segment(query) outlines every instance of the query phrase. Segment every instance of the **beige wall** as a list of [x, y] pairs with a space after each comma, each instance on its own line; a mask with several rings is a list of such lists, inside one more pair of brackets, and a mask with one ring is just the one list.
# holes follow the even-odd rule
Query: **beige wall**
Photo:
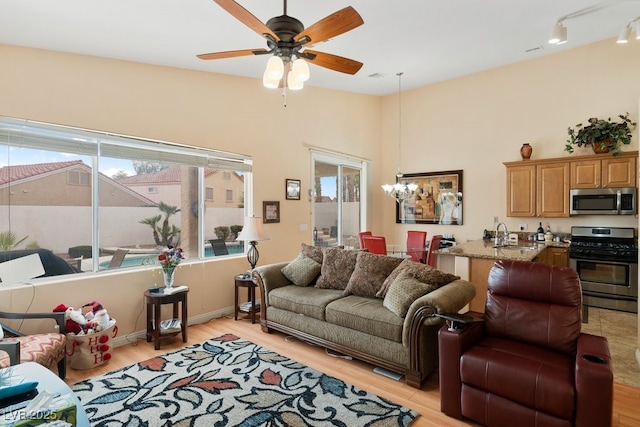
[[[286, 109], [280, 92], [262, 88], [260, 80], [234, 77], [215, 74], [0, 45], [0, 115], [30, 119], [218, 149], [252, 156], [254, 163], [254, 201], [256, 214], [261, 216], [262, 200], [280, 200], [281, 223], [264, 225], [271, 239], [260, 243], [260, 265], [294, 258], [301, 241], [311, 242], [311, 233], [298, 231], [301, 224], [310, 225], [310, 202], [304, 197], [299, 201], [284, 200], [285, 178], [293, 178], [302, 180], [302, 194], [307, 194], [310, 184], [310, 145], [364, 157], [378, 164], [380, 133], [380, 98], [307, 87], [304, 91], [288, 93]], [[61, 302], [75, 306], [96, 299], [101, 301], [118, 321], [122, 335], [143, 329], [142, 294], [158, 277], [149, 270], [134, 273], [106, 272], [94, 278], [59, 278], [46, 285], [37, 286], [31, 311], [49, 310]], [[190, 285], [190, 317], [202, 316], [233, 306], [233, 276], [247, 270], [249, 264], [244, 256], [233, 259], [202, 262], [182, 266], [176, 274], [176, 281]], [[0, 289], [0, 310], [19, 311], [28, 309], [32, 287]]]
[[[563, 150], [566, 128], [593, 116], [609, 116], [628, 111], [637, 119], [640, 94], [640, 42], [623, 46], [607, 41], [409, 91], [403, 94], [403, 171], [407, 173], [463, 169], [464, 173], [464, 226], [421, 225], [408, 227], [395, 225], [395, 202], [381, 194], [380, 184], [394, 179], [397, 163], [397, 96], [375, 97], [307, 87], [301, 92], [289, 92], [285, 108], [281, 93], [263, 89], [258, 80], [0, 45], [0, 115], [19, 117], [250, 154], [254, 161], [255, 212], [260, 215], [262, 200], [281, 200], [281, 223], [264, 225], [271, 239], [260, 243], [260, 265], [293, 258], [301, 241], [310, 242], [310, 232], [299, 232], [301, 224], [310, 224], [310, 204], [305, 196], [299, 201], [284, 200], [284, 178], [301, 179], [303, 196], [310, 187], [310, 145], [362, 157], [372, 161], [369, 229], [387, 236], [389, 243], [403, 242], [407, 228], [425, 229], [430, 233], [452, 233], [459, 240], [480, 238], [483, 228], [491, 228], [496, 215], [512, 229], [525, 222], [531, 231], [537, 227], [537, 220], [505, 218], [505, 174], [502, 162], [518, 160], [521, 143], [528, 142], [534, 147], [533, 158], [568, 156]], [[133, 273], [107, 273], [90, 280], [63, 281], [47, 286], [38, 286], [32, 310], [47, 309], [61, 301], [71, 305], [99, 298], [118, 320], [123, 333], [143, 329], [141, 293], [153, 282], [150, 270]], [[232, 306], [233, 276], [247, 269], [246, 259], [241, 258], [184, 265], [176, 279], [191, 286], [190, 316], [198, 316]], [[637, 218], [602, 217], [583, 219], [553, 219], [542, 221], [556, 231], [568, 232], [572, 224], [594, 223], [637, 227]], [[0, 309], [26, 309], [32, 289], [0, 291]], [[630, 149], [638, 149], [637, 131]]]

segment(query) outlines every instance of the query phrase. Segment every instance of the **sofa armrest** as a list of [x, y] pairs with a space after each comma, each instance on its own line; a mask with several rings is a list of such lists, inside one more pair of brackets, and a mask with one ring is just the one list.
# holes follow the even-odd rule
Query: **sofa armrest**
[[274, 289], [292, 284], [281, 271], [289, 262], [283, 262], [257, 267], [252, 270], [252, 277], [254, 281], [258, 286], [260, 290], [262, 298], [262, 303], [265, 307], [269, 305], [268, 296], [269, 292]]
[[583, 333], [578, 338], [575, 369], [576, 403], [576, 426], [585, 426], [590, 425], [607, 426], [611, 425], [613, 397], [613, 374], [610, 354], [607, 339], [604, 337]]
[[[445, 322], [440, 318], [433, 315], [437, 313], [453, 313], [457, 312], [470, 302], [475, 296], [475, 288], [469, 281], [458, 279], [416, 299], [411, 305], [404, 320], [402, 341], [404, 346], [408, 346], [412, 339], [412, 334], [420, 332], [418, 330], [412, 331], [412, 327], [418, 329], [422, 324], [427, 325], [437, 325]], [[422, 313], [423, 317], [422, 321], [417, 323], [414, 318], [418, 313]], [[428, 314], [423, 307], [427, 307]]]

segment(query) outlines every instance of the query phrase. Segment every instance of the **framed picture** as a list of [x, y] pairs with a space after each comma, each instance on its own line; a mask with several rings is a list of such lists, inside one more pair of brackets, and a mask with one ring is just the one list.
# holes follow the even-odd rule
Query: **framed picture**
[[410, 224], [415, 223], [455, 225], [463, 225], [463, 170], [458, 170], [451, 171], [405, 174], [396, 181], [405, 184], [416, 184], [417, 188], [413, 196], [396, 204], [396, 223]]
[[289, 200], [300, 200], [301, 181], [294, 179], [286, 179], [285, 185], [286, 199]]
[[263, 201], [263, 223], [280, 223], [280, 210], [279, 201]]

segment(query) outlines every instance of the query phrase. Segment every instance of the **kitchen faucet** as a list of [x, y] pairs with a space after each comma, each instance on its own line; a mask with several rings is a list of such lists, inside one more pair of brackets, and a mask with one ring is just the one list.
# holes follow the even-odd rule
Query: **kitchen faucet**
[[[508, 230], [506, 224], [502, 222], [499, 222], [496, 227], [494, 242], [495, 246], [507, 245], [508, 233], [509, 235]], [[501, 225], [503, 226], [504, 230], [504, 235], [502, 239], [502, 243], [501, 243], [498, 232]]]

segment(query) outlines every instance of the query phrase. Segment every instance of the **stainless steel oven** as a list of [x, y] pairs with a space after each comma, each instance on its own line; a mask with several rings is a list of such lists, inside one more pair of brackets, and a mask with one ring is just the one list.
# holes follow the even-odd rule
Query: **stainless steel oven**
[[571, 245], [569, 249], [570, 267], [576, 270], [580, 278], [583, 292], [583, 301], [585, 305], [638, 313], [638, 257], [634, 228], [597, 227], [582, 227], [572, 227]]

